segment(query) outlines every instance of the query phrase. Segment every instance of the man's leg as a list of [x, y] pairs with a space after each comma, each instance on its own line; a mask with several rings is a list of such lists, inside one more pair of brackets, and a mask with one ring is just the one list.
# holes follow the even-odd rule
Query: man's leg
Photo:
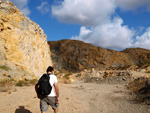
[[46, 103], [46, 98], [40, 100], [40, 105], [41, 113], [45, 113], [48, 109], [49, 106], [47, 102]]
[[56, 104], [56, 97], [48, 97], [48, 103], [52, 108], [54, 111], [54, 113], [58, 113], [58, 108], [59, 104]]
[[54, 113], [58, 113], [58, 109], [56, 109], [55, 108]]

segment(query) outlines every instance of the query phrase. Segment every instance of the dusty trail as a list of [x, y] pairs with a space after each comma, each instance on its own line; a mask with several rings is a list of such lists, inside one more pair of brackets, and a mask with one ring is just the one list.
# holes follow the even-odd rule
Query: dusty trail
[[[59, 113], [149, 113], [150, 111], [150, 106], [149, 106], [142, 104], [137, 104], [136, 102], [132, 101], [128, 94], [123, 85], [102, 84], [75, 82], [77, 83], [69, 84], [63, 84], [59, 83], [60, 95], [60, 100]], [[28, 87], [18, 87], [17, 86], [16, 91], [11, 92], [4, 92], [0, 93], [0, 113], [40, 113], [39, 106], [39, 100], [36, 96], [34, 89], [34, 86], [30, 86]], [[49, 106], [49, 110], [48, 113], [52, 112], [51, 108]]]

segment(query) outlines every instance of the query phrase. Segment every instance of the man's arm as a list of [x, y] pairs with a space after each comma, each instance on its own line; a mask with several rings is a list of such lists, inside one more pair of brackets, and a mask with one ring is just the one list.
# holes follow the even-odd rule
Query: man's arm
[[40, 93], [39, 95], [38, 92], [39, 83], [38, 82], [35, 86], [35, 90], [38, 98], [40, 99], [41, 97]]
[[39, 83], [38, 85], [38, 82], [35, 86], [35, 90], [37, 94], [39, 85]]
[[56, 103], [59, 103], [59, 91], [57, 83], [54, 83], [55, 90], [57, 98], [56, 101]]

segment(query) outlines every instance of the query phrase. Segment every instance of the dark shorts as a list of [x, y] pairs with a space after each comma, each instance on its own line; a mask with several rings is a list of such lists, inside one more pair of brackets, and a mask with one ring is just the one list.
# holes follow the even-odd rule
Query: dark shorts
[[40, 108], [42, 112], [46, 112], [48, 110], [49, 104], [51, 106], [53, 110], [57, 109], [58, 108], [58, 104], [56, 104], [56, 97], [46, 97], [42, 99], [40, 99]]

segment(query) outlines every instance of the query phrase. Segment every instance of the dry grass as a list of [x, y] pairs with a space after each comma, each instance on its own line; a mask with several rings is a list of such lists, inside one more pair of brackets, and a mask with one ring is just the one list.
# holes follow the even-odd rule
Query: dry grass
[[71, 84], [70, 76], [74, 73], [70, 72], [64, 71], [60, 71], [56, 73], [55, 71], [55, 74], [59, 80], [60, 83]]
[[35, 85], [37, 83], [37, 79], [34, 79], [30, 80], [19, 80], [16, 84], [16, 86], [26, 86]]
[[7, 79], [5, 80], [1, 80], [0, 83], [0, 92], [5, 92], [10, 91], [13, 87], [14, 85], [15, 87], [15, 80], [11, 79]]
[[128, 84], [128, 88], [132, 91], [132, 93], [136, 95], [136, 99], [139, 103], [142, 102], [147, 102], [145, 103], [150, 104], [150, 79], [149, 78], [145, 78], [143, 77], [141, 78], [135, 79], [134, 81]]
[[5, 66], [0, 66], [0, 69], [7, 70], [5, 71], [11, 70], [9, 67]]
[[63, 76], [64, 79], [69, 80], [70, 77], [69, 76], [73, 74], [70, 72], [68, 72], [64, 74], [66, 75]]
[[16, 86], [21, 86], [19, 87], [23, 86], [27, 86], [34, 85], [37, 83], [37, 79], [27, 80], [29, 81], [25, 80], [21, 80], [17, 81], [13, 79], [4, 79], [6, 80], [1, 80], [0, 83], [0, 92], [8, 92], [14, 88]]

